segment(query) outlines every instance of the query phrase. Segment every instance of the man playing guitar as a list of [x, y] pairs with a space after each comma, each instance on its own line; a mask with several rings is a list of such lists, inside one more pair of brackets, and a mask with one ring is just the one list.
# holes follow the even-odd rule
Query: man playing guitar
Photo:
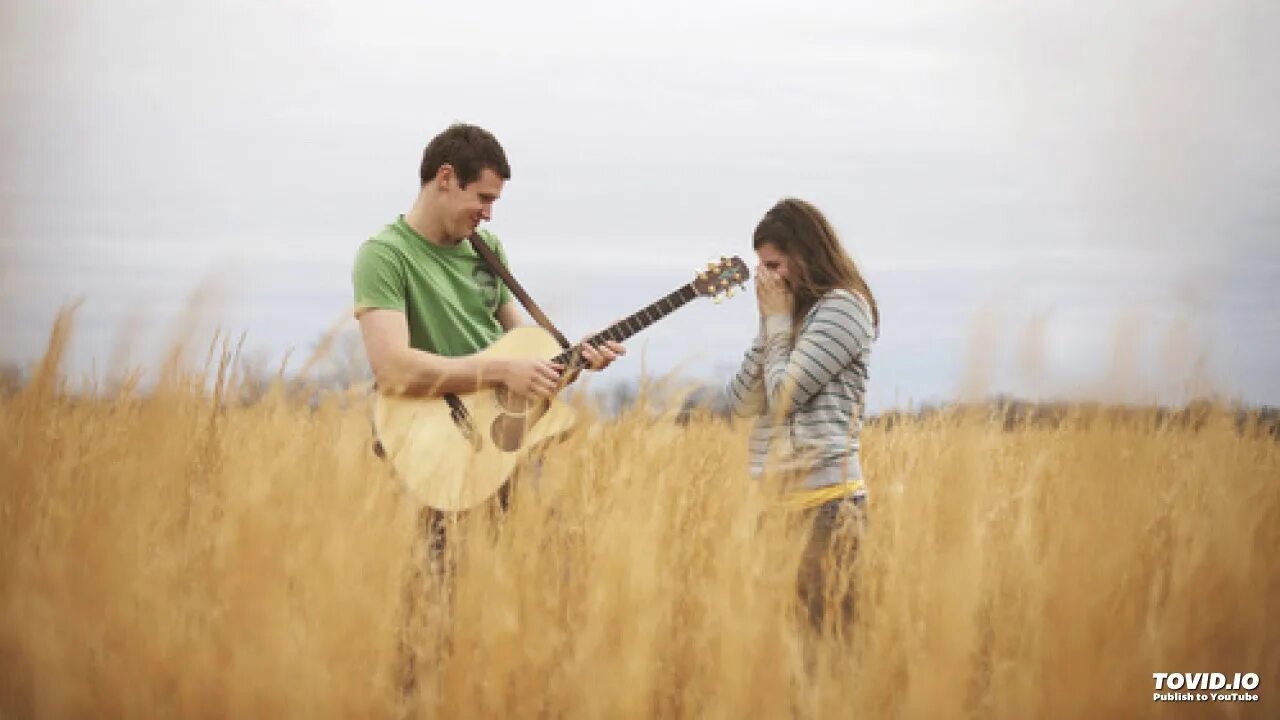
[[[498, 383], [521, 395], [548, 397], [556, 391], [564, 368], [541, 359], [472, 357], [523, 321], [513, 298], [464, 239], [476, 231], [505, 264], [506, 256], [496, 235], [477, 226], [492, 217], [492, 208], [511, 172], [503, 149], [491, 132], [471, 125], [455, 124], [435, 137], [425, 149], [420, 171], [421, 188], [410, 210], [360, 246], [354, 269], [355, 311], [374, 376], [382, 391], [435, 394], [468, 392]], [[626, 350], [620, 344], [609, 342], [600, 347], [583, 346], [583, 355], [593, 369], [604, 369]]]
[[[523, 321], [511, 293], [465, 239], [475, 232], [505, 265], [507, 257], [497, 236], [478, 226], [492, 217], [492, 209], [511, 173], [504, 150], [492, 133], [475, 126], [456, 123], [439, 134], [425, 148], [420, 169], [420, 190], [410, 210], [361, 245], [353, 271], [355, 309], [368, 359], [380, 392], [430, 397], [500, 386], [523, 397], [548, 398], [560, 388], [563, 365], [535, 357], [493, 357], [479, 354]], [[622, 345], [611, 341], [595, 346], [583, 344], [581, 354], [591, 369], [604, 369], [626, 351]], [[443, 549], [442, 514], [427, 507], [423, 519], [432, 537], [433, 552]], [[505, 507], [506, 492], [498, 494]]]

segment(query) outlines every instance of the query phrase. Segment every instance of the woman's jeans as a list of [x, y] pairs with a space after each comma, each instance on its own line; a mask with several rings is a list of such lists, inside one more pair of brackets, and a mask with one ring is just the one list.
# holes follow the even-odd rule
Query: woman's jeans
[[837, 498], [803, 511], [806, 520], [811, 520], [810, 534], [801, 558], [797, 579], [797, 592], [811, 627], [817, 632], [821, 632], [826, 622], [834, 622], [840, 631], [845, 632], [851, 627], [854, 616], [854, 587], [852, 575], [853, 564], [857, 554], [859, 536], [865, 524], [865, 496]]

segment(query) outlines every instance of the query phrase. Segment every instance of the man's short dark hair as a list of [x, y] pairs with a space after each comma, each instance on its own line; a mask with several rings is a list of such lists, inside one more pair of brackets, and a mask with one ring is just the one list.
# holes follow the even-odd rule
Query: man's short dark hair
[[442, 165], [450, 164], [456, 173], [460, 187], [464, 187], [478, 178], [484, 169], [490, 169], [504, 180], [510, 180], [511, 172], [504, 150], [492, 133], [478, 126], [459, 123], [452, 125], [432, 139], [425, 148], [420, 169], [420, 179], [423, 187], [433, 179]]

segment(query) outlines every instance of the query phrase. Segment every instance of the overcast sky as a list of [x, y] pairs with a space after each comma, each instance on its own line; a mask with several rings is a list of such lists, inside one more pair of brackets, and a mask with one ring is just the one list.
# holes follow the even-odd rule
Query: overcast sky
[[[350, 309], [350, 264], [357, 245], [410, 206], [424, 142], [453, 121], [477, 122], [497, 133], [514, 169], [490, 227], [503, 238], [517, 275], [569, 335], [584, 336], [688, 281], [695, 267], [723, 254], [751, 256], [750, 233], [761, 214], [781, 196], [803, 196], [827, 212], [879, 297], [884, 329], [872, 362], [872, 407], [1006, 390], [1036, 397], [1081, 395], [1172, 401], [1206, 389], [1252, 402], [1280, 402], [1280, 44], [1280, 4], [1273, 2], [937, 2], [895, 9], [884, 3], [437, 3], [21, 1], [0, 4], [0, 359], [27, 362], [39, 357], [58, 307], [81, 296], [72, 367], [101, 371], [121, 359], [152, 365], [174, 334], [218, 325], [249, 332], [247, 344], [263, 358], [306, 347]], [[683, 310], [632, 341], [633, 354], [610, 373], [624, 379], [645, 370], [720, 379], [732, 370], [755, 329], [753, 296]], [[197, 320], [184, 312], [195, 292], [204, 304]]]

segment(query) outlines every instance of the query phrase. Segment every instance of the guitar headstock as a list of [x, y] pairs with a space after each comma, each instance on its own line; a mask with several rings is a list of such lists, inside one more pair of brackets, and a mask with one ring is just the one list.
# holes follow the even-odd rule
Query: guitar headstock
[[710, 262], [705, 270], [699, 271], [691, 284], [699, 296], [712, 297], [719, 303], [722, 294], [726, 297], [732, 297], [734, 288], [742, 286], [750, 277], [749, 269], [743, 260], [737, 256], [731, 257], [721, 257], [718, 262]]

